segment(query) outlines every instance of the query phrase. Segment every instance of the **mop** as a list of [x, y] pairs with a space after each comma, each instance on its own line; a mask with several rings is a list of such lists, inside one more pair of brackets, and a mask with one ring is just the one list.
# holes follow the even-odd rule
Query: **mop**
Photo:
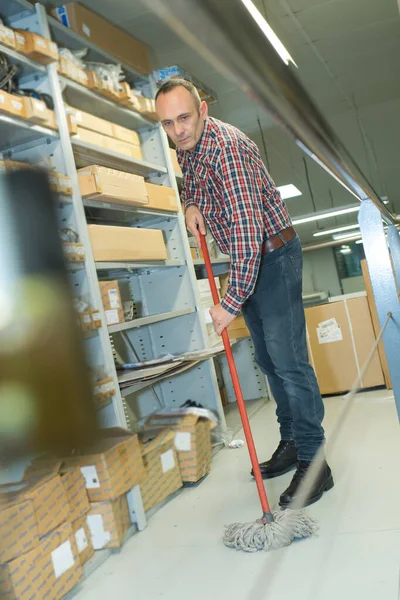
[[[317, 522], [309, 516], [301, 508], [304, 504], [318, 477], [325, 460], [325, 450], [322, 445], [313, 460], [305, 478], [301, 484], [297, 495], [289, 508], [272, 512], [269, 505], [261, 474], [257, 456], [239, 380], [227, 331], [223, 330], [222, 336], [240, 414], [262, 509], [262, 517], [254, 522], [246, 523], [236, 523], [226, 527], [223, 542], [228, 547], [249, 552], [277, 549], [288, 545], [296, 539], [311, 537], [318, 529]], [[389, 312], [384, 323], [364, 364], [360, 370], [350, 391], [344, 398], [345, 402], [330, 435], [329, 447], [332, 451], [334, 446], [338, 444], [340, 433], [356, 399], [358, 391], [385, 331], [393, 315]], [[201, 244], [213, 299], [216, 305], [220, 301], [216, 287], [206, 241], [204, 236], [200, 234]]]
[[[262, 517], [254, 522], [241, 524], [235, 523], [226, 527], [223, 542], [228, 547], [239, 549], [249, 552], [255, 552], [261, 550], [273, 550], [289, 545], [293, 540], [312, 536], [317, 531], [317, 522], [301, 510], [286, 509], [272, 512], [269, 504], [260, 469], [249, 421], [227, 330], [222, 331], [222, 337], [234, 389], [252, 466], [262, 510]], [[212, 267], [205, 236], [200, 233], [201, 244], [214, 305], [220, 302], [214, 278]]]

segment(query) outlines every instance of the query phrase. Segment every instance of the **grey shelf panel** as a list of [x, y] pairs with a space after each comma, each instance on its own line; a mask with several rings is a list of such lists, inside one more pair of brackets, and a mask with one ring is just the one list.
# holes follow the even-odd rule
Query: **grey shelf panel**
[[[212, 264], [229, 264], [230, 262], [230, 258], [228, 257], [226, 258], [212, 258], [211, 261]], [[200, 259], [196, 259], [192, 261], [195, 266], [205, 266], [205, 264], [204, 260]]]
[[49, 16], [48, 20], [54, 41], [60, 46], [68, 47], [73, 50], [79, 49], [88, 48], [88, 53], [85, 58], [87, 61], [115, 63], [120, 63], [124, 71], [128, 76], [128, 80], [143, 80], [147, 81], [148, 77], [140, 73], [130, 66], [125, 63], [123, 63], [107, 52], [86, 38], [82, 37], [71, 29], [65, 26], [54, 17]]
[[146, 269], [157, 268], [174, 267], [185, 266], [187, 262], [180, 260], [167, 260], [165, 261], [139, 262], [102, 262], [100, 261], [96, 262], [96, 267], [98, 271], [105, 270], [103, 271], [116, 270], [129, 270]]
[[118, 124], [129, 129], [137, 130], [157, 126], [154, 122], [146, 118], [140, 114], [128, 109], [117, 103], [112, 101], [82, 85], [67, 78], [59, 75], [60, 80], [63, 88], [63, 95], [68, 105], [90, 113]]
[[19, 66], [18, 76], [26, 76], [31, 74], [36, 73], [46, 74], [46, 70], [45, 66], [34, 61], [10, 48], [0, 43], [0, 52], [7, 56], [10, 63]]
[[159, 219], [160, 217], [171, 218], [178, 218], [178, 212], [174, 212], [151, 209], [147, 208], [144, 206], [133, 206], [94, 200], [88, 198], [83, 200], [84, 206], [90, 208], [101, 210], [107, 210], [121, 212], [132, 213], [138, 216], [153, 217]]
[[143, 317], [135, 319], [127, 322], [114, 325], [108, 326], [109, 333], [114, 333], [124, 331], [135, 328], [138, 328], [149, 325], [187, 315], [195, 312], [195, 308], [184, 308], [186, 309], [177, 310]]
[[58, 139], [58, 133], [48, 128], [33, 124], [26, 120], [10, 115], [0, 114], [0, 151], [5, 152], [17, 146], [39, 140], [48, 138], [52, 140]]
[[84, 167], [95, 164], [147, 177], [154, 173], [167, 173], [167, 168], [144, 160], [131, 158], [124, 155], [81, 140], [73, 136], [71, 140], [74, 152], [76, 162], [78, 167]]
[[153, 379], [148, 381], [142, 381], [120, 390], [123, 397], [128, 396], [141, 390], [154, 385], [160, 382], [165, 379], [173, 377], [182, 373], [198, 365], [201, 361], [194, 361], [184, 367], [177, 372], [171, 372], [160, 375], [157, 379]]
[[24, 12], [33, 13], [34, 11], [34, 6], [26, 0], [0, 0], [0, 12], [2, 16], [6, 19], [20, 14]]
[[63, 194], [57, 194], [57, 198], [59, 203], [62, 204], [72, 204], [73, 202], [72, 196]]

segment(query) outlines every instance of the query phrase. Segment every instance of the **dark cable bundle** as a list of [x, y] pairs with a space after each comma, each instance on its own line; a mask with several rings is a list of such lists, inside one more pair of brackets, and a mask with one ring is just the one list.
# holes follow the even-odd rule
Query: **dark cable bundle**
[[9, 93], [14, 93], [17, 87], [16, 77], [18, 70], [17, 66], [10, 64], [7, 57], [2, 53], [0, 53], [0, 89], [4, 90]]

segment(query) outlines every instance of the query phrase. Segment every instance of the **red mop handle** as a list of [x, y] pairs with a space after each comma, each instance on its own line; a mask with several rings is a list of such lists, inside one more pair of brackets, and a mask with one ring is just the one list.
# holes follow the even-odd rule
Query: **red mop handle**
[[[271, 512], [263, 482], [256, 451], [241, 387], [231, 347], [228, 333], [225, 328], [222, 333], [222, 337], [234, 389], [246, 440], [251, 462], [264, 515]], [[201, 248], [204, 256], [205, 264], [210, 285], [213, 301], [215, 305], [220, 303], [220, 301], [215, 282], [209, 253], [205, 236], [199, 232], [201, 243]]]

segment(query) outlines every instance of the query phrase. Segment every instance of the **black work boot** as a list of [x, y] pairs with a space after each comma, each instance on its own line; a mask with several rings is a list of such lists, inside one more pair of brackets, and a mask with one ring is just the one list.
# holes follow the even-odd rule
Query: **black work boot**
[[[325, 461], [317, 480], [305, 501], [302, 505], [303, 507], [312, 504], [320, 499], [325, 491], [332, 489], [334, 485], [331, 469]], [[296, 472], [289, 486], [280, 497], [279, 505], [283, 508], [287, 508], [296, 496], [301, 483], [304, 479], [311, 464], [311, 462], [300, 461]]]
[[[284, 474], [296, 467], [298, 462], [296, 445], [293, 440], [289, 441], [281, 440], [277, 448], [273, 454], [270, 460], [260, 463], [260, 468], [263, 479], [270, 479]], [[253, 469], [250, 474], [254, 476]]]

